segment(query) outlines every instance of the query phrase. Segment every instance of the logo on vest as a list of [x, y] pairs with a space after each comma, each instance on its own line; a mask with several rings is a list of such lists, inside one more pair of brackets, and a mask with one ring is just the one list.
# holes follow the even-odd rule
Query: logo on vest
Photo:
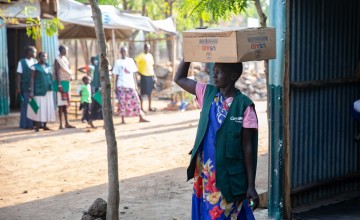
[[230, 120], [231, 120], [237, 123], [242, 123], [243, 121], [243, 117], [237, 117], [231, 116]]

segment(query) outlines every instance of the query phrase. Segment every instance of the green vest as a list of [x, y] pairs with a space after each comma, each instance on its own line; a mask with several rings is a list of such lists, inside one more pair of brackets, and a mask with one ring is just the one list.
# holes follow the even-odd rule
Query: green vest
[[93, 78], [91, 82], [91, 87], [95, 88], [96, 89], [100, 88], [101, 87], [100, 80], [99, 63], [99, 56], [96, 56], [94, 60], [94, 71]]
[[[225, 119], [221, 126], [218, 130], [216, 134], [215, 153], [216, 157], [215, 161], [216, 167], [216, 187], [221, 191], [227, 202], [233, 202], [243, 197], [247, 190], [248, 184], [245, 162], [243, 158], [242, 141], [242, 126], [244, 113], [247, 107], [254, 104], [248, 97], [237, 90], [232, 103]], [[188, 180], [194, 177], [194, 174], [198, 149], [205, 135], [208, 126], [210, 109], [215, 96], [219, 91], [219, 89], [211, 85], [207, 85], [205, 93], [204, 99], [194, 146], [191, 155], [190, 165], [187, 170]], [[257, 131], [253, 138], [254, 165], [254, 169], [256, 173], [257, 157], [258, 135]]]
[[20, 60], [22, 67], [21, 81], [20, 84], [21, 88], [21, 92], [29, 92], [30, 87], [31, 71], [30, 67], [28, 66], [26, 61], [25, 58]]
[[[34, 96], [45, 96], [47, 92], [47, 91], [51, 91], [53, 90], [52, 81], [52, 75], [49, 71], [49, 73], [46, 73], [40, 63], [38, 63], [34, 65], [35, 71], [36, 73], [34, 81]], [[48, 67], [50, 66], [48, 64], [44, 64]]]

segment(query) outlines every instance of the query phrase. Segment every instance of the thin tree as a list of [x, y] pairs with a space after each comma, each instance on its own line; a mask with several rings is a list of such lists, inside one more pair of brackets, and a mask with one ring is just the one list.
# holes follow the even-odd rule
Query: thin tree
[[107, 49], [104, 30], [102, 20], [102, 14], [98, 4], [98, 0], [89, 0], [92, 10], [93, 18], [95, 26], [96, 35], [98, 42], [100, 54], [100, 65], [99, 72], [100, 70], [101, 87], [103, 114], [104, 121], [105, 133], [107, 144], [108, 172], [108, 194], [107, 209], [106, 220], [119, 220], [119, 208], [120, 194], [119, 190], [118, 167], [118, 162], [117, 145], [112, 115], [111, 98], [111, 87], [109, 75], [109, 62], [107, 58]]

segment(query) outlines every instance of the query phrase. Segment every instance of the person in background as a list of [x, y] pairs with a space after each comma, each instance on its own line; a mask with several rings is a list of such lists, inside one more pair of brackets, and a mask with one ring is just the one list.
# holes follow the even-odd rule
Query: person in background
[[[52, 75], [50, 67], [46, 62], [47, 60], [47, 56], [46, 52], [39, 52], [38, 56], [39, 62], [35, 64], [31, 67], [31, 75], [30, 88], [29, 99], [33, 99], [27, 107], [27, 117], [35, 122], [35, 132], [38, 132], [40, 127], [40, 123], [43, 123], [43, 130], [50, 130], [47, 126], [47, 122], [56, 122], [55, 106], [53, 92]], [[31, 105], [34, 101], [35, 105]]]
[[94, 74], [94, 63], [95, 57], [91, 57], [91, 63], [88, 65], [86, 65], [77, 69], [81, 72], [84, 73], [91, 78], [93, 78]]
[[191, 153], [191, 161], [187, 171], [188, 179], [194, 178], [194, 182], [192, 202], [192, 220], [233, 219], [254, 219], [250, 205], [253, 201], [253, 209], [258, 208], [259, 198], [255, 188], [255, 180], [257, 160], [257, 144], [258, 124], [254, 104], [250, 99], [235, 88], [235, 83], [242, 74], [242, 63], [215, 63], [213, 76], [215, 85], [200, 83], [187, 77], [190, 63], [182, 60], [175, 76], [174, 81], [185, 90], [192, 94], [196, 95], [199, 104], [202, 108], [194, 146]]
[[66, 57], [68, 50], [68, 48], [62, 45], [58, 47], [60, 53], [58, 57], [56, 57], [54, 64], [55, 68], [54, 71], [55, 75], [55, 79], [57, 82], [58, 87], [57, 98], [57, 103], [59, 110], [59, 118], [60, 124], [59, 129], [63, 129], [64, 128], [62, 122], [62, 114], [64, 115], [65, 123], [65, 128], [75, 128], [75, 127], [69, 124], [68, 117], [67, 107], [70, 106], [70, 82], [72, 79], [72, 73], [70, 69], [70, 65], [68, 60]]
[[89, 69], [89, 73], [88, 76], [90, 76], [92, 80], [93, 76], [94, 78], [95, 63], [95, 57], [93, 56], [90, 61], [91, 61], [89, 65], [88, 64]]
[[138, 70], [135, 63], [133, 59], [127, 57], [127, 48], [121, 47], [120, 52], [121, 54], [121, 58], [117, 60], [114, 66], [113, 72], [116, 76], [116, 87], [115, 91], [118, 99], [119, 112], [119, 116], [121, 116], [122, 120], [122, 124], [125, 124], [125, 117], [139, 116], [139, 122], [149, 122], [143, 118], [141, 114], [140, 105], [140, 101], [137, 93], [136, 84], [136, 75], [135, 75]]
[[95, 128], [93, 124], [92, 125], [92, 120], [90, 116], [90, 105], [92, 101], [91, 96], [91, 92], [90, 79], [88, 76], [84, 76], [82, 79], [83, 83], [81, 86], [80, 91], [81, 103], [83, 111], [83, 116], [84, 120], [86, 120], [88, 124], [91, 128]]
[[31, 78], [31, 67], [38, 62], [35, 57], [37, 52], [36, 48], [32, 46], [28, 46], [25, 50], [25, 53], [26, 57], [22, 59], [18, 62], [17, 73], [18, 73], [17, 88], [16, 93], [19, 99], [20, 103], [20, 128], [28, 129], [32, 129], [34, 126], [34, 122], [31, 120], [27, 118], [27, 109], [29, 101], [30, 84]]
[[[101, 86], [100, 80], [99, 63], [99, 55], [92, 57], [94, 67], [93, 76], [91, 83], [90, 82], [91, 87], [92, 97], [94, 97], [95, 93], [99, 91]], [[92, 98], [92, 104], [91, 102], [90, 113], [91, 111], [90, 117], [92, 121], [97, 120], [102, 120], [103, 118], [102, 109], [102, 105]]]
[[[137, 63], [138, 71], [139, 72], [141, 77], [140, 82], [140, 91], [142, 96], [147, 94], [148, 100], [148, 110], [151, 111], [156, 111], [156, 109], [151, 107], [152, 102], [152, 91], [154, 87], [155, 78], [154, 67], [154, 60], [152, 54], [148, 51], [150, 51], [150, 44], [146, 43], [144, 46], [144, 52], [139, 54], [135, 59], [136, 63]], [[143, 104], [143, 101], [141, 98], [141, 108], [144, 112]]]

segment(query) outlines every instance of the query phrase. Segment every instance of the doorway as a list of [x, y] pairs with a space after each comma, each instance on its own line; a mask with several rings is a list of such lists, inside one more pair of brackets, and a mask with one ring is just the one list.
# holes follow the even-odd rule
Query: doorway
[[16, 91], [18, 75], [16, 69], [17, 71], [17, 65], [19, 60], [25, 57], [25, 48], [28, 46], [35, 46], [35, 40], [34, 40], [26, 35], [26, 28], [8, 28], [7, 31], [8, 58], [9, 76], [9, 83], [10, 105], [10, 111], [19, 111], [20, 107], [20, 103], [16, 95]]

